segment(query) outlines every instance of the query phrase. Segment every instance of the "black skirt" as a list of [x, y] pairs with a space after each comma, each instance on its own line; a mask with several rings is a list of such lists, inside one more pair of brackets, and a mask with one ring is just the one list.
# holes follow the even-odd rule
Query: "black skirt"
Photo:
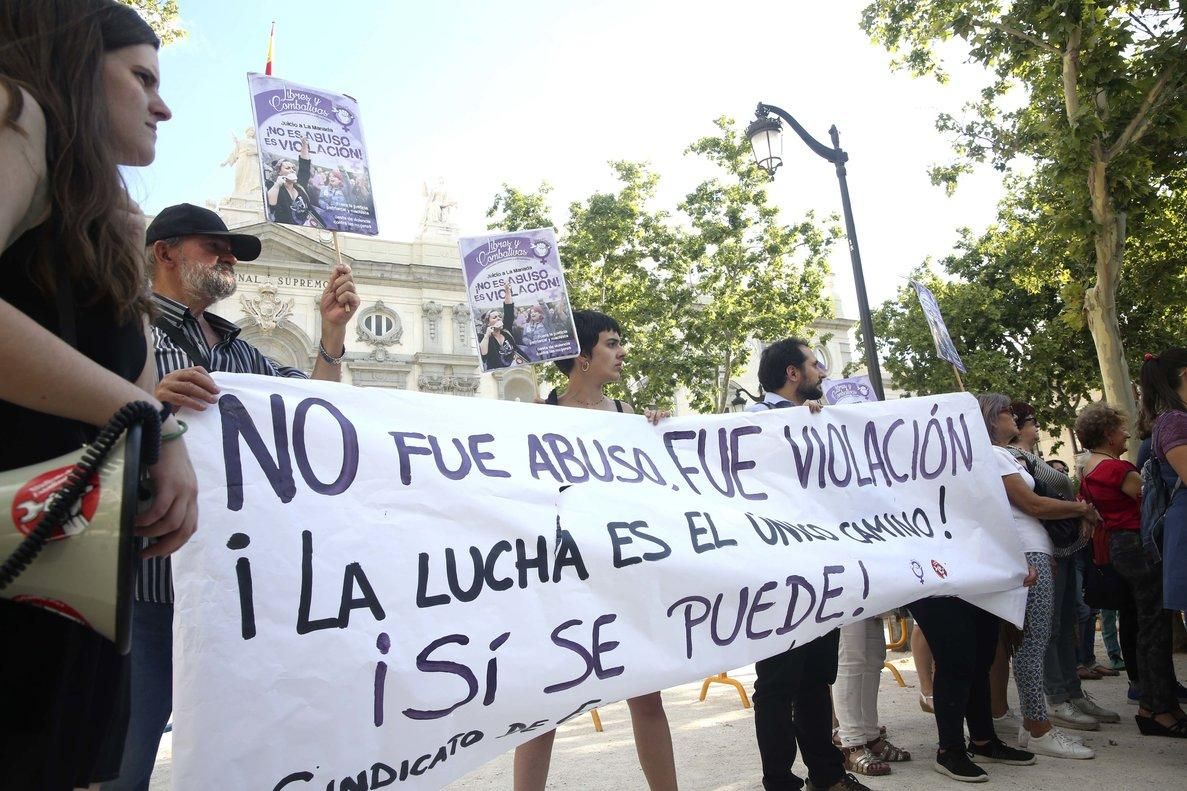
[[[112, 643], [91, 630], [61, 616], [31, 606], [0, 600], [0, 789], [33, 789], [55, 791], [113, 779], [118, 773], [129, 716], [129, 657], [117, 654]], [[0, 469], [9, 470], [75, 451], [96, 429], [0, 400]], [[109, 305], [75, 304], [76, 348], [83, 354], [128, 381], [135, 381], [146, 363], [147, 347], [140, 320], [118, 321]], [[40, 293], [32, 281], [27, 264], [33, 260], [33, 235], [29, 232], [0, 254], [5, 277], [0, 280], [0, 297], [54, 334], [60, 334], [57, 301]], [[77, 284], [72, 290], [78, 298], [90, 290]], [[0, 504], [0, 516], [7, 514], [10, 504]]]
[[111, 642], [91, 630], [65, 618], [31, 606], [0, 600], [0, 707], [0, 789], [70, 789], [117, 778], [129, 716], [129, 657], [119, 655]]

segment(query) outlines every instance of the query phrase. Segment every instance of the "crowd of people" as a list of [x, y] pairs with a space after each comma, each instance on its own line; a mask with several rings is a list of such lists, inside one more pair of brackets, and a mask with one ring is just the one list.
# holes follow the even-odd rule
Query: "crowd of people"
[[299, 155], [296, 161], [288, 158], [278, 158], [271, 162], [265, 181], [265, 193], [270, 216], [273, 221], [284, 224], [334, 228], [332, 223], [327, 224], [322, 214], [334, 210], [365, 210], [373, 214], [374, 208], [369, 175], [366, 171], [352, 172], [344, 167], [334, 169], [312, 165], [308, 138], [302, 138], [299, 148]]
[[[74, 450], [128, 402], [147, 402], [160, 417], [160, 456], [149, 469], [156, 497], [135, 519], [141, 547], [131, 656], [120, 656], [113, 645], [77, 622], [0, 599], [0, 630], [9, 649], [0, 653], [0, 691], [8, 708], [5, 738], [0, 739], [0, 787], [146, 789], [171, 706], [171, 554], [182, 548], [197, 527], [197, 484], [176, 412], [206, 409], [218, 399], [212, 371], [338, 380], [347, 324], [359, 301], [349, 266], [336, 267], [320, 299], [321, 341], [311, 373], [279, 366], [239, 337], [237, 326], [207, 310], [235, 291], [234, 265], [260, 255], [259, 239], [230, 232], [217, 214], [185, 203], [162, 210], [148, 228], [122, 182], [119, 167], [147, 166], [154, 159], [157, 127], [172, 116], [159, 90], [158, 38], [134, 11], [112, 0], [0, 0], [0, 261], [0, 366], [22, 375], [0, 378], [0, 470], [20, 467]], [[1097, 729], [1122, 717], [1096, 704], [1081, 682], [1125, 671], [1140, 733], [1187, 739], [1186, 691], [1176, 680], [1171, 659], [1171, 613], [1187, 609], [1187, 499], [1179, 495], [1187, 465], [1187, 348], [1147, 356], [1141, 369], [1141, 455], [1137, 466], [1125, 460], [1131, 419], [1106, 404], [1092, 404], [1077, 417], [1075, 431], [1086, 453], [1073, 470], [1037, 456], [1035, 410], [996, 393], [978, 397], [997, 466], [983, 484], [1003, 489], [1028, 567], [1025, 627], [1020, 631], [957, 597], [928, 598], [907, 605], [918, 626], [913, 638], [924, 710], [934, 714], [937, 736], [934, 769], [957, 781], [984, 781], [984, 763], [1033, 764], [1037, 755], [1084, 760], [1094, 753], [1069, 731]], [[879, 621], [867, 618], [756, 663], [755, 732], [765, 789], [804, 788], [792, 769], [798, 751], [808, 768], [808, 788], [856, 791], [913, 755], [891, 742], [878, 720], [878, 692], [885, 646]], [[542, 401], [551, 405], [626, 413], [632, 408], [604, 392], [622, 376], [625, 352], [618, 322], [601, 312], [574, 311], [580, 355], [558, 363], [567, 383]], [[758, 369], [764, 397], [749, 409], [821, 408], [823, 368], [804, 339], [785, 338], [765, 348]], [[305, 157], [276, 165], [267, 200], [279, 221], [297, 221], [320, 203], [348, 199], [349, 178], [327, 172], [313, 185]], [[677, 788], [672, 739], [661, 696], [656, 692], [629, 700], [639, 761], [651, 789]], [[479, 330], [488, 367], [506, 366], [556, 312], [533, 305], [518, 315], [505, 308], [487, 313]], [[554, 734], [548, 731], [517, 748], [514, 763], [515, 789], [545, 788]], [[1115, 625], [1107, 666], [1093, 656], [1096, 612]], [[1006, 705], [1010, 664], [1021, 711]]]
[[570, 312], [566, 301], [539, 302], [521, 307], [515, 306], [509, 285], [502, 283], [499, 288], [503, 299], [501, 308], [483, 310], [476, 312], [476, 337], [483, 370], [487, 371], [518, 365], [527, 365], [545, 359], [550, 345], [569, 336]]

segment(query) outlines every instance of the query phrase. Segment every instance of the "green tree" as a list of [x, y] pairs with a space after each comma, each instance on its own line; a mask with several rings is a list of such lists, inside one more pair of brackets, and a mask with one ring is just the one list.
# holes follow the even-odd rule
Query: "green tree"
[[718, 134], [695, 141], [688, 150], [715, 164], [722, 175], [701, 183], [680, 205], [695, 232], [689, 239], [690, 278], [698, 293], [696, 313], [690, 314], [685, 353], [697, 359], [694, 381], [688, 384], [694, 407], [704, 411], [726, 412], [729, 380], [743, 370], [749, 358], [746, 341], [752, 337], [767, 340], [802, 334], [814, 320], [832, 315], [832, 302], [824, 294], [828, 250], [841, 232], [834, 223], [823, 229], [811, 213], [796, 225], [782, 225], [777, 208], [768, 201], [765, 186], [770, 176], [755, 165], [749, 143], [731, 118], [716, 119]]
[[186, 36], [185, 30], [180, 26], [180, 13], [178, 0], [119, 0], [124, 4], [137, 10], [153, 29], [165, 46]]
[[985, 67], [992, 80], [959, 119], [943, 114], [937, 126], [953, 135], [957, 162], [933, 170], [933, 180], [950, 186], [976, 162], [987, 162], [1007, 171], [1019, 160], [1033, 167], [1047, 194], [1064, 194], [1063, 209], [1050, 223], [1072, 261], [1056, 278], [1066, 281], [1067, 310], [1081, 313], [1094, 342], [1103, 391], [1110, 402], [1132, 413], [1134, 401], [1117, 304], [1131, 225], [1166, 186], [1165, 177], [1182, 164], [1187, 115], [1187, 9], [1181, 1], [1028, 0], [1006, 3], [989, 0], [875, 0], [863, 11], [863, 29], [895, 55], [895, 65], [946, 80], [937, 52], [944, 43], [959, 37], [970, 60]]
[[[638, 407], [671, 407], [677, 389], [689, 379], [688, 362], [672, 351], [680, 343], [679, 311], [690, 303], [691, 293], [679, 275], [683, 271], [681, 233], [666, 213], [650, 207], [659, 178], [640, 163], [612, 162], [619, 186], [614, 191], [597, 193], [569, 205], [569, 219], [557, 245], [574, 309], [596, 309], [614, 316], [624, 328], [629, 346], [627, 376], [612, 392]], [[547, 184], [527, 194], [505, 184], [487, 212], [492, 229], [509, 230], [553, 226], [547, 211]], [[540, 372], [555, 385], [562, 377], [550, 366]]]
[[[716, 165], [720, 174], [703, 182], [679, 204], [679, 216], [652, 206], [659, 178], [641, 163], [611, 162], [619, 186], [573, 203], [558, 245], [574, 307], [601, 310], [614, 316], [625, 328], [629, 345], [628, 374], [618, 393], [637, 406], [671, 406], [677, 390], [684, 389], [694, 409], [703, 412], [726, 411], [729, 380], [741, 372], [748, 361], [747, 339], [755, 337], [767, 340], [803, 333], [810, 323], [831, 313], [832, 304], [823, 294], [828, 249], [841, 232], [834, 223], [823, 229], [812, 215], [793, 225], [782, 225], [765, 192], [766, 174], [754, 165], [748, 143], [730, 119], [717, 120], [718, 134], [697, 140], [688, 150]], [[514, 230], [552, 225], [547, 207], [548, 185], [528, 194], [505, 184], [488, 211], [492, 229]]]
[[[1054, 230], [1068, 196], [1048, 189], [1050, 185], [1038, 177], [1014, 181], [1000, 208], [998, 222], [976, 239], [966, 232], [954, 254], [941, 262], [946, 280], [922, 267], [913, 274], [935, 292], [953, 338], [969, 370], [965, 380], [969, 390], [1003, 392], [1035, 405], [1042, 427], [1061, 430], [1070, 426], [1077, 411], [1100, 390], [1099, 370], [1090, 337], [1079, 309], [1078, 284], [1071, 273], [1084, 266]], [[1182, 343], [1182, 317], [1187, 310], [1187, 227], [1187, 193], [1180, 178], [1171, 178], [1174, 188], [1163, 191], [1132, 227], [1126, 276], [1118, 294], [1120, 338], [1127, 347], [1148, 351]], [[913, 395], [953, 390], [952, 368], [935, 357], [933, 343], [913, 290], [907, 286], [874, 313], [876, 330], [885, 341], [886, 367], [898, 385]]]
[[541, 228], [556, 228], [549, 215], [548, 197], [553, 188], [546, 182], [542, 182], [535, 192], [524, 192], [506, 183], [502, 185], [501, 191], [496, 195], [486, 214], [491, 221], [487, 227], [492, 230], [514, 231]]

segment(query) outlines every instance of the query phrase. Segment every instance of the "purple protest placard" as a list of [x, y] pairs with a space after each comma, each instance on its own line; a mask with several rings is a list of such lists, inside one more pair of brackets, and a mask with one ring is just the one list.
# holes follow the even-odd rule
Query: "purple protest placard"
[[556, 238], [552, 229], [537, 229], [461, 238], [458, 243], [483, 372], [520, 365], [541, 363], [575, 356], [580, 352], [563, 272], [557, 253]]
[[260, 74], [247, 75], [260, 156], [264, 202], [271, 222], [377, 236], [378, 232], [369, 167], [358, 105], [351, 97], [310, 88]]
[[917, 281], [911, 281], [912, 286], [916, 292], [935, 344], [937, 356], [946, 361], [963, 373], [966, 369], [955, 347], [945, 323], [936, 299], [933, 293], [924, 285]]
[[823, 383], [824, 397], [827, 402], [832, 405], [840, 405], [873, 402], [878, 400], [874, 392], [868, 376], [864, 375], [859, 375], [853, 377], [837, 380], [827, 380]]

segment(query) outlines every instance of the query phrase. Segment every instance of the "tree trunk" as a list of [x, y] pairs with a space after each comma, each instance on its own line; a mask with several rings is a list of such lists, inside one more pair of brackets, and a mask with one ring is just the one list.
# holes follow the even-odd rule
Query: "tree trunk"
[[729, 384], [731, 379], [732, 361], [732, 349], [727, 349], [724, 362], [722, 379], [718, 396], [716, 413], [720, 414], [724, 414], [727, 410], [729, 390]]
[[[1083, 307], [1085, 318], [1095, 344], [1105, 400], [1111, 405], [1123, 412], [1132, 420], [1136, 420], [1136, 408], [1131, 379], [1120, 334], [1115, 301], [1123, 259], [1126, 229], [1126, 214], [1116, 212], [1107, 180], [1107, 163], [1098, 146], [1089, 171], [1089, 189], [1094, 222], [1095, 266], [1096, 279], [1094, 285], [1085, 291]], [[1130, 440], [1130, 453], [1136, 455], [1138, 440], [1136, 435]]]

